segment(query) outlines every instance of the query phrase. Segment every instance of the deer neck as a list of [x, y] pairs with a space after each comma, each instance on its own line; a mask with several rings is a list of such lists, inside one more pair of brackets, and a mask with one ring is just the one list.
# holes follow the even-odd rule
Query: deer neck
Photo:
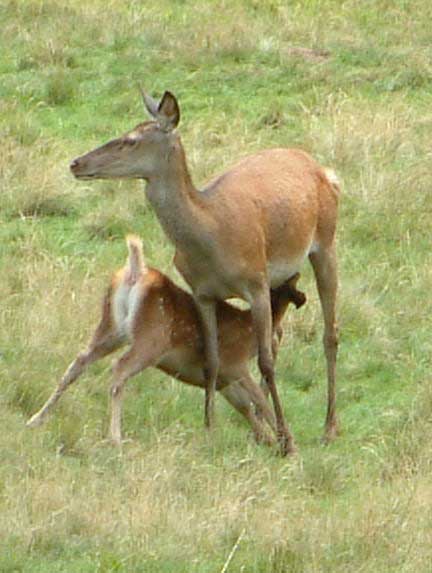
[[203, 201], [198, 190], [194, 186], [189, 172], [185, 155], [181, 142], [177, 140], [170, 148], [163, 163], [154, 175], [147, 180], [146, 194], [166, 234], [176, 247], [189, 246], [193, 243], [197, 243], [206, 231], [205, 221], [208, 217], [203, 205]]

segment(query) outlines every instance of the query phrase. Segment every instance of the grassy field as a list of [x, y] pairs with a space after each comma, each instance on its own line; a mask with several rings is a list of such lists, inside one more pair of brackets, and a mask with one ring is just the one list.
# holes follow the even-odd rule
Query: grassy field
[[[432, 555], [432, 504], [431, 255], [432, 179], [430, 140], [432, 129], [432, 4], [426, 0], [327, 0], [295, 1], [269, 0], [124, 2], [119, 0], [2, 0], [0, 4], [0, 298], [0, 572], [306, 573], [431, 572]], [[280, 459], [268, 448], [254, 444], [243, 421], [218, 398], [216, 433], [208, 437], [202, 426], [202, 394], [154, 371], [138, 376], [126, 389], [123, 430], [129, 440], [120, 453], [106, 442], [110, 360], [98, 364], [69, 391], [44, 427], [26, 430], [25, 421], [46, 400], [66, 366], [85, 343], [97, 319], [102, 292], [112, 271], [125, 261], [124, 234], [134, 232], [143, 237], [147, 260], [180, 281], [171, 263], [173, 252], [147, 204], [140, 182], [75, 182], [67, 169], [70, 159], [142, 122], [144, 114], [137, 87], [140, 83], [156, 96], [168, 88], [178, 96], [182, 109], [181, 131], [195, 182], [199, 185], [251, 151], [273, 146], [299, 146], [336, 170], [343, 184], [338, 241], [341, 281], [339, 311], [341, 332], [338, 407], [343, 431], [338, 441], [325, 448], [320, 443], [325, 411], [325, 371], [320, 310], [310, 270], [305, 268], [300, 285], [309, 297], [306, 308], [288, 313], [277, 372], [284, 406], [301, 452], [293, 459]]]

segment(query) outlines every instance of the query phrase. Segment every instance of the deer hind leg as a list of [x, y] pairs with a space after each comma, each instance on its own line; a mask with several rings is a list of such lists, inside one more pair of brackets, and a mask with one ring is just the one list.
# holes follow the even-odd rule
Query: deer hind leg
[[337, 264], [335, 246], [333, 245], [326, 249], [322, 249], [317, 252], [310, 255], [310, 260], [313, 267], [318, 289], [323, 314], [324, 324], [324, 331], [323, 342], [327, 365], [328, 394], [327, 411], [325, 426], [324, 441], [328, 442], [334, 439], [338, 433], [338, 425], [336, 413], [336, 367], [338, 344], [338, 335], [336, 319], [336, 304], [338, 283], [337, 272]]
[[210, 429], [214, 426], [215, 410], [215, 396], [219, 367], [218, 335], [216, 313], [216, 304], [213, 300], [198, 298], [196, 302], [201, 318], [201, 323], [203, 331], [205, 354], [205, 377], [206, 381], [205, 396], [205, 425]]
[[[272, 445], [274, 440], [267, 431], [263, 421], [255, 414], [254, 409], [257, 399], [250, 390], [252, 385], [256, 387], [257, 391], [261, 392], [256, 384], [247, 376], [237, 381], [231, 383], [220, 391], [223, 396], [240, 414], [246, 418], [250, 425], [257, 443], [264, 443], [268, 445]], [[272, 428], [275, 432], [274, 420], [273, 415], [264, 397], [261, 393], [261, 400], [265, 405], [260, 404], [263, 408], [267, 407], [270, 424], [274, 423]]]
[[86, 350], [78, 354], [74, 361], [71, 363], [54, 391], [39, 411], [32, 416], [28, 421], [26, 427], [36, 427], [42, 424], [49, 412], [57, 402], [65, 391], [91, 364], [114, 351], [122, 345], [122, 340], [111, 333], [107, 333], [99, 338], [96, 334]]
[[270, 297], [269, 290], [265, 286], [251, 301], [251, 309], [253, 321], [258, 341], [258, 363], [260, 371], [267, 385], [272, 398], [276, 419], [278, 438], [282, 455], [286, 455], [295, 452], [294, 439], [285, 420], [275, 381], [274, 366], [272, 351], [272, 323]]

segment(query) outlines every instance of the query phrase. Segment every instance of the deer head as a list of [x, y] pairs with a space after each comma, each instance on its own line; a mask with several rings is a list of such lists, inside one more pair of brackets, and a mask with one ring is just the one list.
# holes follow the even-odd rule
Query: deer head
[[142, 91], [142, 95], [145, 107], [153, 119], [137, 125], [134, 129], [119, 137], [73, 160], [69, 166], [76, 179], [111, 179], [116, 178], [139, 179], [150, 179], [155, 174], [159, 173], [163, 167], [163, 163], [170, 154], [170, 149], [176, 145], [178, 137], [175, 131], [180, 119], [180, 110], [175, 96], [166, 90], [159, 103]]

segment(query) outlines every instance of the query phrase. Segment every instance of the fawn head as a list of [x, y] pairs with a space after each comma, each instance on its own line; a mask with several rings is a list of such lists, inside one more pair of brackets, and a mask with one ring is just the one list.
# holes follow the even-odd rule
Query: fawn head
[[141, 123], [132, 130], [77, 158], [71, 162], [70, 168], [74, 176], [79, 179], [111, 179], [116, 178], [139, 179], [147, 179], [160, 172], [172, 146], [176, 143], [178, 137], [175, 131], [180, 119], [180, 110], [175, 96], [166, 90], [159, 103], [142, 91], [143, 100], [146, 108], [153, 120]]
[[297, 289], [297, 284], [300, 277], [300, 273], [297, 273], [275, 289], [271, 289], [271, 296], [272, 308], [276, 308], [285, 303], [291, 302], [295, 305], [297, 309], [303, 306], [306, 302], [306, 295], [301, 291]]

